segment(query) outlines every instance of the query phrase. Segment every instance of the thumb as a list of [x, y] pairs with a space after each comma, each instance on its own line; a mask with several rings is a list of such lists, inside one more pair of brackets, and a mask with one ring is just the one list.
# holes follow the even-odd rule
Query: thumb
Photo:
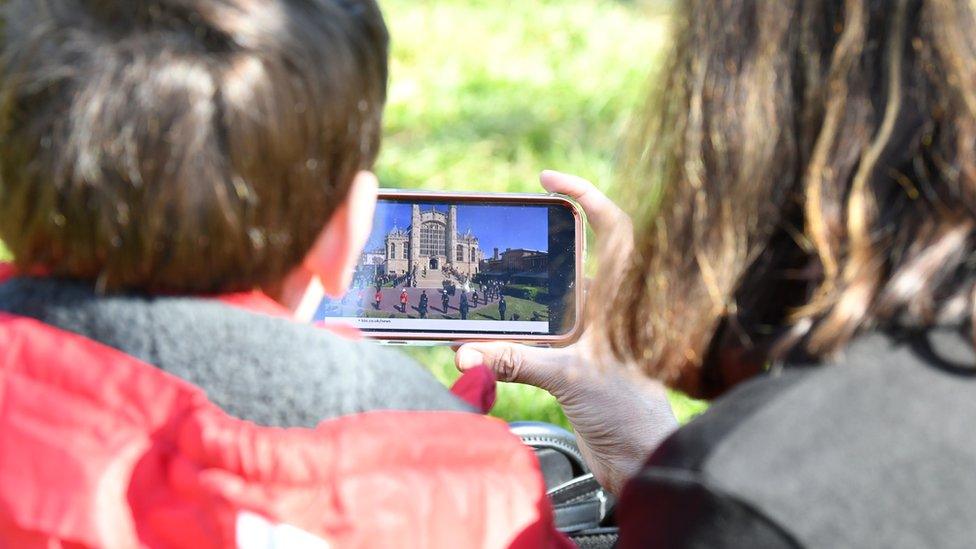
[[506, 342], [485, 342], [466, 344], [459, 348], [456, 354], [456, 367], [463, 372], [479, 366], [486, 366], [501, 381], [523, 383], [544, 389], [552, 393], [561, 386], [564, 376], [564, 368], [573, 356], [564, 349], [547, 349]]

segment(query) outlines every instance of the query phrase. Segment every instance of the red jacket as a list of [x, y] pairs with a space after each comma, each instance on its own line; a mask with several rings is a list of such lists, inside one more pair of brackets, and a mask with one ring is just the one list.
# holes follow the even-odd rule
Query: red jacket
[[230, 417], [208, 401], [201, 389], [114, 349], [26, 318], [0, 314], [0, 547], [134, 547], [569, 547], [571, 543], [555, 532], [538, 465], [531, 451], [510, 434], [504, 422], [475, 414], [416, 412], [373, 412], [322, 422], [315, 430], [265, 428]]

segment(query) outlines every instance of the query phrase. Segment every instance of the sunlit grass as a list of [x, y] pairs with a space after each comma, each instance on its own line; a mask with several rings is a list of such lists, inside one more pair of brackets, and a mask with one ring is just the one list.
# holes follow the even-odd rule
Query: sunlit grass
[[386, 0], [382, 2], [393, 36], [393, 57], [385, 146], [378, 169], [382, 182], [389, 186], [494, 191], [537, 191], [537, 173], [545, 167], [576, 173], [606, 186], [611, 180], [617, 146], [629, 113], [633, 110], [665, 39], [665, 19], [629, 5], [610, 1], [452, 1]]

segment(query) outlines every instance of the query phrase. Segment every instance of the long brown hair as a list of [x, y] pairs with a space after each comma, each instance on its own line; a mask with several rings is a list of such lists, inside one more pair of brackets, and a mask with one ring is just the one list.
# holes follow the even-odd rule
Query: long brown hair
[[636, 203], [634, 250], [608, 250], [593, 312], [606, 330], [606, 342], [618, 358], [638, 362], [651, 375], [695, 394], [713, 395], [785, 349], [821, 356], [839, 350], [860, 331], [897, 324], [925, 327], [947, 318], [964, 322], [973, 315], [976, 234], [976, 16], [969, 0], [782, 0], [774, 1], [692, 0], [678, 4], [673, 48], [635, 133], [625, 171], [625, 192]]

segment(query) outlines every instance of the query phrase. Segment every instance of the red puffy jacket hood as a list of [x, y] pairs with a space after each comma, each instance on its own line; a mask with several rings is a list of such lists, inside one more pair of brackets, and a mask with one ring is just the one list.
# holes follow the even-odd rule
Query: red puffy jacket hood
[[555, 530], [535, 456], [498, 420], [473, 414], [440, 412], [372, 412], [323, 422], [315, 429], [269, 429], [230, 417], [208, 401], [201, 389], [114, 349], [26, 318], [0, 314], [0, 547], [484, 547], [566, 547], [572, 545]]

